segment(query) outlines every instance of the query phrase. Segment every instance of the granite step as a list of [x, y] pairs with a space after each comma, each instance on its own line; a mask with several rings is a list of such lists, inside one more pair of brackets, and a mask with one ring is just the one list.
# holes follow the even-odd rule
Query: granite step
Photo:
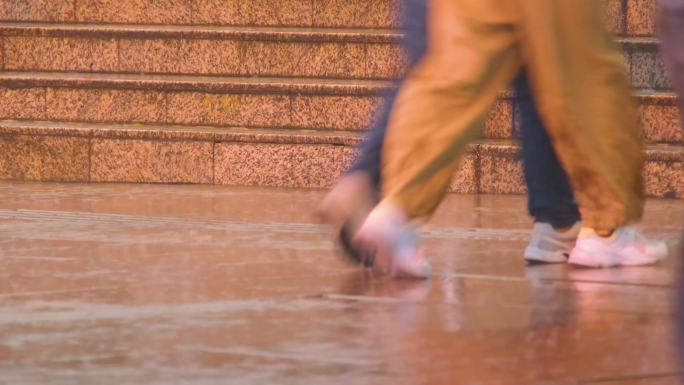
[[[132, 123], [178, 125], [241, 126], [247, 127], [361, 131], [372, 125], [377, 111], [386, 101], [381, 95], [395, 86], [389, 81], [283, 78], [112, 74], [4, 72], [0, 74], [0, 119], [89, 122], [96, 123]], [[669, 92], [641, 91], [635, 94], [642, 112], [645, 137], [653, 142], [680, 143], [683, 137], [679, 127], [675, 95]], [[514, 103], [515, 93], [502, 91], [499, 99], [490, 112], [484, 128], [484, 137], [503, 139], [512, 137], [517, 130]]]
[[[400, 44], [403, 37], [401, 31], [388, 29], [348, 29], [269, 27], [118, 25], [89, 24], [0, 23], [0, 44], [4, 47], [0, 65], [6, 71], [59, 71], [242, 76], [271, 76], [370, 79], [395, 79], [404, 74], [407, 60]], [[635, 88], [666, 90], [672, 88], [658, 49], [658, 39], [623, 37], [617, 40], [625, 49], [625, 64]]]
[[319, 28], [156, 26], [126, 25], [127, 26], [0, 23], [0, 32], [4, 48], [3, 69], [11, 71], [62, 71], [247, 76], [282, 76], [369, 79], [389, 79], [398, 77], [403, 71], [405, 60], [400, 44], [402, 33], [391, 30], [323, 29]]
[[672, 90], [672, 83], [660, 51], [660, 44], [658, 38], [648, 37], [623, 37], [615, 39], [622, 46], [626, 60], [626, 68], [630, 76], [632, 86], [638, 89], [665, 90]]
[[[397, 28], [401, 9], [401, 0], [261, 0], [239, 1], [209, 0], [167, 0], [161, 1], [139, 0], [6, 0], [0, 3], [0, 21], [124, 24], [225, 25], [258, 26], [340, 27], [351, 28]], [[655, 0], [605, 0], [605, 17], [607, 26], [616, 34], [629, 36], [654, 36]]]
[[[330, 186], [348, 166], [357, 154], [355, 147], [361, 139], [360, 133], [301, 130], [273, 130], [232, 127], [196, 127], [128, 125], [62, 122], [13, 121], [0, 121], [0, 180], [96, 182], [178, 183], [191, 183], [298, 188], [325, 188]], [[451, 192], [515, 194], [525, 192], [518, 143], [508, 140], [481, 140], [471, 145], [450, 186]], [[651, 145], [647, 147], [644, 172], [648, 196], [684, 199], [684, 146], [668, 145]]]

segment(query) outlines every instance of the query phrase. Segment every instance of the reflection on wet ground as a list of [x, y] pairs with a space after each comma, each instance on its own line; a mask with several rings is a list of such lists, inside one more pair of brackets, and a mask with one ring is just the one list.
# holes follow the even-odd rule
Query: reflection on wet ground
[[[558, 384], [669, 385], [681, 382], [672, 347], [672, 303], [677, 257], [655, 267], [594, 270], [557, 266], [525, 266], [521, 256], [531, 222], [526, 215], [524, 197], [451, 195], [424, 233], [426, 250], [438, 274], [426, 282], [394, 281], [370, 276], [340, 261], [325, 227], [315, 223], [311, 212], [323, 192], [193, 186], [37, 184], [2, 183], [0, 195], [0, 384], [408, 384]], [[665, 238], [675, 247], [684, 218], [684, 201], [653, 201], [648, 204], [644, 232]]]

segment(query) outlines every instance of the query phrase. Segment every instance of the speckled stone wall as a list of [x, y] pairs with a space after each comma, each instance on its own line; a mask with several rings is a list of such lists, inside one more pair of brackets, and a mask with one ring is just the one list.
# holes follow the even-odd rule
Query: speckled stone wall
[[[402, 32], [396, 29], [402, 11], [397, 0], [7, 0], [0, 3], [0, 20], [23, 23], [0, 23], [0, 120], [0, 175], [1, 179], [112, 182], [193, 183], [321, 188], [330, 186], [356, 156], [355, 148], [385, 102], [383, 95], [406, 69], [406, 59], [401, 47]], [[605, 0], [605, 22], [623, 48], [625, 68], [635, 88], [645, 138], [649, 142], [644, 172], [650, 196], [684, 198], [683, 135], [666, 71], [659, 54], [654, 24], [655, 0]], [[451, 184], [451, 191], [469, 193], [523, 193], [524, 187], [516, 137], [521, 130], [513, 92], [503, 92], [486, 119], [481, 140], [471, 146]]]

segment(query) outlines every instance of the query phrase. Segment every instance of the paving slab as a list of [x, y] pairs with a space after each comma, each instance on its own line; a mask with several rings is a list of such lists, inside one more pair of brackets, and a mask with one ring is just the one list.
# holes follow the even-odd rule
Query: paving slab
[[[552, 384], [669, 385], [682, 380], [674, 356], [672, 304], [676, 281], [674, 253], [668, 261], [654, 267], [594, 270], [574, 269], [567, 266], [526, 266], [520, 257], [531, 226], [522, 196], [450, 195], [424, 232], [426, 251], [435, 267], [435, 276], [429, 281], [399, 281], [373, 276], [341, 261], [326, 227], [314, 222], [312, 212], [325, 191], [203, 186], [96, 184], [1, 183], [0, 192], [0, 383], [17, 384], [131, 383], [162, 384]], [[647, 206], [644, 231], [676, 245], [684, 215], [684, 201], [651, 200]]]

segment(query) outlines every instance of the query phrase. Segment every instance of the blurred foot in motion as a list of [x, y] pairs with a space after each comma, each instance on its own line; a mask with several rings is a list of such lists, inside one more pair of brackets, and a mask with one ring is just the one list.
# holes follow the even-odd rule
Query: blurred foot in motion
[[425, 258], [419, 243], [419, 238], [416, 227], [409, 224], [406, 215], [399, 207], [386, 203], [378, 206], [371, 212], [354, 237], [352, 244], [358, 250], [362, 250], [364, 255], [369, 255], [372, 260], [372, 266], [375, 271], [399, 278], [429, 278], [433, 272], [430, 264]]

